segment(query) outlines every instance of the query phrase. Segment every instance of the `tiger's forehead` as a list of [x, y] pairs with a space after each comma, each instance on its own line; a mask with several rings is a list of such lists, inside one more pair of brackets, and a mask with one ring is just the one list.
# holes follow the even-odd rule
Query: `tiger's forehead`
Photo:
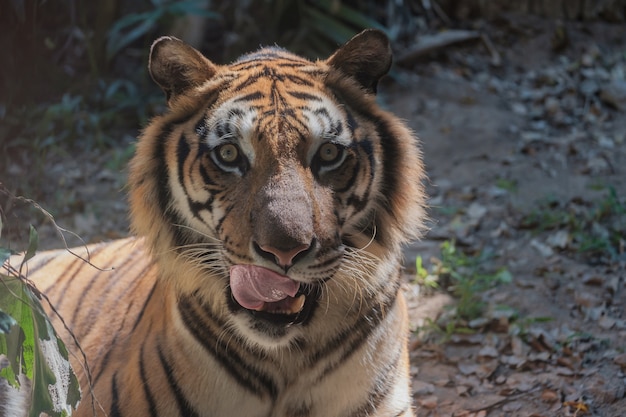
[[258, 139], [264, 138], [270, 141], [283, 141], [276, 145], [287, 145], [284, 141], [311, 140], [315, 142], [329, 140], [346, 145], [350, 144], [350, 138], [346, 135], [345, 122], [346, 117], [345, 112], [335, 100], [324, 84], [325, 64], [312, 62], [277, 48], [268, 48], [245, 56], [227, 67], [232, 77], [227, 88], [222, 94], [216, 106], [207, 114], [206, 125], [209, 130], [209, 142], [240, 141], [251, 143], [254, 137]]

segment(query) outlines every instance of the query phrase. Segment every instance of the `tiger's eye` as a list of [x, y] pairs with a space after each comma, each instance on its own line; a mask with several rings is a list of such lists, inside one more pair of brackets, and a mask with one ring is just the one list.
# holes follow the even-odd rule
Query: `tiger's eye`
[[332, 162], [338, 158], [340, 151], [337, 145], [330, 143], [325, 143], [320, 147], [319, 151], [319, 156], [322, 161], [327, 162]]
[[224, 163], [232, 163], [236, 161], [239, 157], [239, 151], [237, 147], [233, 144], [225, 144], [220, 146], [218, 151], [219, 157]]

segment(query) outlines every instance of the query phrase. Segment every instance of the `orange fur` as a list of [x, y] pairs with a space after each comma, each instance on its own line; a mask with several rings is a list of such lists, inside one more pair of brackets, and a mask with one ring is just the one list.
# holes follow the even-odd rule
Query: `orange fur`
[[[93, 398], [77, 347], [69, 343], [83, 389], [83, 400], [76, 415], [143, 416], [412, 416], [408, 369], [406, 307], [400, 292], [401, 245], [421, 235], [424, 216], [423, 166], [415, 135], [397, 118], [377, 106], [375, 96], [378, 81], [390, 67], [391, 55], [387, 38], [378, 31], [363, 31], [325, 61], [312, 62], [277, 48], [262, 49], [228, 65], [216, 65], [176, 38], [161, 38], [153, 45], [149, 71], [168, 96], [169, 112], [152, 120], [140, 137], [130, 168], [129, 184], [132, 227], [138, 236], [90, 247], [91, 262], [105, 270], [100, 271], [62, 251], [40, 255], [29, 265], [31, 276], [53, 301], [86, 352], [93, 386]], [[283, 275], [298, 283], [303, 306], [286, 297], [273, 313], [267, 300], [259, 312], [243, 309], [230, 289], [229, 267], [246, 264], [263, 276]]]

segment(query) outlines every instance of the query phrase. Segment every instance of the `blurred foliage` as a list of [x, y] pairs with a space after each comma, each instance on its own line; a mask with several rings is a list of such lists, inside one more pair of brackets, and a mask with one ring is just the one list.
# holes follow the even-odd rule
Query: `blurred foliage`
[[116, 21], [108, 31], [108, 39], [106, 49], [106, 55], [107, 59], [111, 59], [115, 56], [124, 48], [128, 46], [133, 42], [151, 33], [157, 28], [174, 19], [190, 15], [198, 16], [210, 19], [219, 17], [219, 14], [210, 11], [204, 8], [206, 2], [202, 0], [169, 1], [159, 0], [151, 0], [152, 9], [144, 12], [127, 14]]
[[0, 158], [16, 160], [14, 152], [35, 152], [41, 157], [51, 150], [62, 153], [77, 147], [88, 150], [105, 147], [128, 146], [119, 139], [131, 130], [131, 135], [165, 104], [161, 93], [151, 81], [146, 70], [147, 56], [151, 42], [159, 36], [169, 33], [190, 41], [213, 61], [226, 62], [262, 45], [276, 44], [313, 58], [324, 57], [363, 28], [375, 27], [385, 31], [393, 38], [401, 37], [408, 17], [419, 12], [410, 0], [385, 4], [371, 0], [364, 1], [316, 0], [213, 1], [209, 0], [114, 0], [102, 2], [27, 0], [0, 1], [0, 47], [5, 52], [3, 70], [0, 75]]

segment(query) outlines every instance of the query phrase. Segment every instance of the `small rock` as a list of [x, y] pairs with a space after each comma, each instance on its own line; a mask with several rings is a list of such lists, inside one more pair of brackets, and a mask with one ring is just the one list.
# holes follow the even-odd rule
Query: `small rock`
[[598, 326], [604, 330], [608, 330], [614, 327], [616, 323], [616, 320], [612, 318], [605, 315], [599, 318], [598, 322]]
[[599, 306], [602, 302], [600, 298], [588, 292], [577, 292], [574, 297], [574, 300], [576, 304], [582, 307], [588, 308], [595, 307]]
[[553, 403], [559, 400], [559, 396], [557, 392], [553, 390], [547, 389], [542, 392], [541, 396], [541, 400], [548, 403]]
[[599, 146], [606, 149], [614, 149], [615, 145], [614, 141], [609, 137], [604, 135], [602, 135], [597, 139], [598, 143]]
[[429, 395], [434, 393], [435, 389], [434, 385], [431, 384], [423, 381], [418, 380], [414, 380], [412, 386], [413, 394], [416, 395]]
[[596, 81], [589, 79], [585, 79], [579, 86], [579, 91], [585, 96], [589, 97], [595, 95], [600, 89], [600, 87]]
[[502, 375], [500, 375], [495, 378], [494, 383], [497, 385], [501, 385], [507, 382], [507, 380], [506, 376]]
[[574, 371], [566, 367], [558, 367], [554, 370], [557, 375], [564, 376], [570, 376], [574, 375]]
[[609, 166], [605, 158], [601, 157], [593, 157], [588, 160], [585, 169], [586, 173], [593, 174], [599, 174], [608, 171]]
[[542, 243], [535, 239], [530, 240], [530, 246], [537, 250], [540, 254], [542, 256], [545, 258], [549, 257], [553, 255], [554, 255], [554, 251], [548, 246], [543, 243]]
[[621, 370], [626, 370], [626, 353], [623, 353], [618, 355], [613, 358], [613, 361], [623, 369]]
[[558, 99], [554, 97], [549, 97], [545, 99], [544, 105], [545, 109], [548, 114], [553, 115], [559, 112], [560, 108], [560, 103]]
[[610, 83], [605, 86], [599, 90], [599, 97], [604, 103], [621, 111], [626, 111], [626, 80], [613, 79]]
[[478, 222], [484, 217], [488, 210], [487, 208], [479, 203], [475, 202], [471, 203], [466, 212], [467, 216], [471, 219], [477, 222]]
[[528, 110], [526, 106], [523, 103], [515, 102], [511, 104], [511, 109], [515, 114], [523, 116], [527, 114]]
[[565, 249], [568, 245], [570, 241], [570, 233], [566, 230], [560, 230], [555, 233], [551, 235], [547, 238], [546, 242], [550, 247], [554, 248]]
[[518, 401], [514, 401], [514, 402], [507, 403], [503, 405], [502, 410], [507, 413], [509, 413], [521, 410], [523, 406], [523, 403]]
[[427, 409], [431, 410], [436, 408], [438, 404], [438, 398], [435, 396], [427, 396], [429, 397], [419, 398], [417, 401], [420, 406], [426, 409]]
[[479, 317], [468, 322], [468, 327], [474, 329], [482, 328], [488, 324], [490, 320], [487, 318], [483, 317]]
[[602, 286], [605, 282], [605, 277], [601, 275], [599, 275], [592, 273], [587, 273], [582, 277], [581, 282], [586, 285], [593, 286]]
[[486, 346], [482, 348], [478, 351], [478, 356], [482, 358], [496, 358], [500, 355], [499, 354], [498, 350], [494, 347], [490, 346]]
[[463, 362], [465, 363], [460, 363], [458, 364], [458, 368], [461, 374], [466, 375], [471, 375], [476, 373], [479, 367], [480, 366], [474, 363], [469, 363]]

